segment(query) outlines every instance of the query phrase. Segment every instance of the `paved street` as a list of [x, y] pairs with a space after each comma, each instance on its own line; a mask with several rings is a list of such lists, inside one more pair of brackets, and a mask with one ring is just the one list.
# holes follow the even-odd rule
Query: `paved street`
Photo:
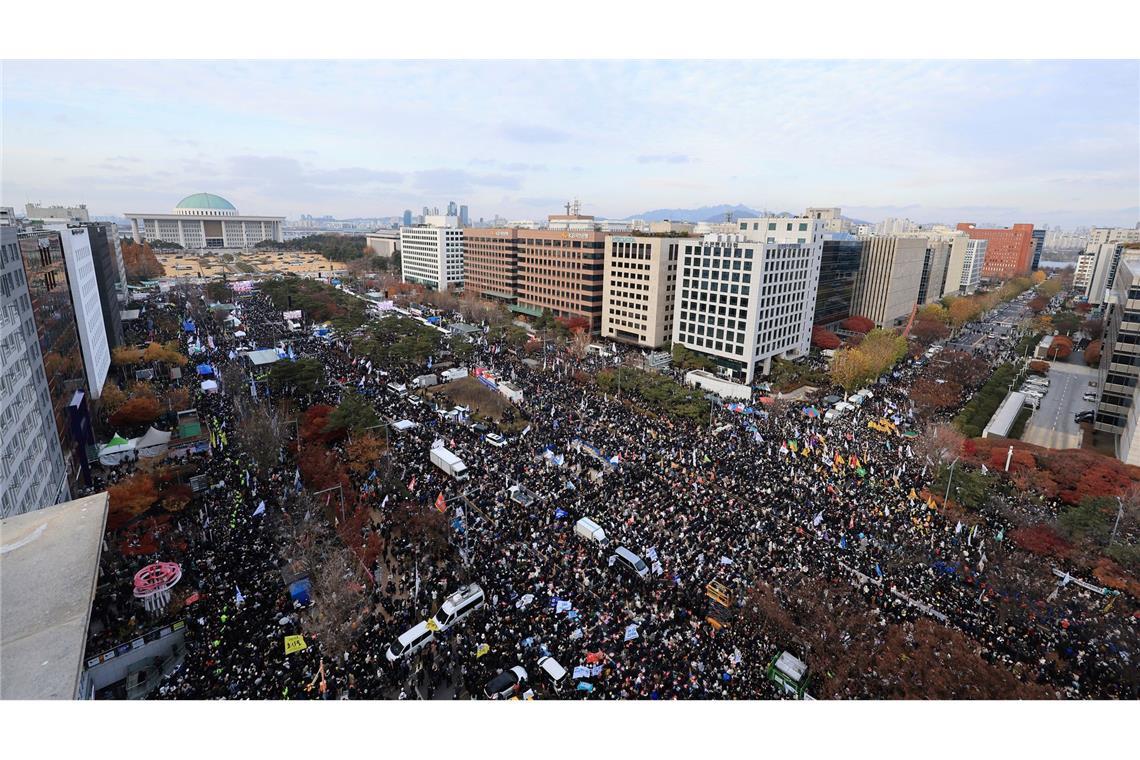
[[1096, 389], [1089, 386], [1089, 380], [1096, 380], [1097, 370], [1075, 363], [1064, 363], [1056, 362], [1052, 367], [1048, 375], [1051, 385], [1039, 408], [1026, 426], [1022, 441], [1055, 449], [1079, 448], [1082, 440], [1081, 428], [1072, 419], [1077, 412], [1095, 408], [1095, 403], [1082, 400], [1082, 394]]

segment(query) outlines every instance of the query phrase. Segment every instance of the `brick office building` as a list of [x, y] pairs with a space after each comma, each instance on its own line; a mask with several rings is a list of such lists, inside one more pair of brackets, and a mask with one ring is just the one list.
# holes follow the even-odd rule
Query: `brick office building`
[[963, 222], [957, 225], [957, 229], [967, 233], [971, 239], [988, 241], [982, 271], [982, 278], [1004, 280], [1029, 274], [1032, 270], [1034, 251], [1033, 224], [1016, 224], [1009, 228], [986, 229], [978, 228], [972, 223]]

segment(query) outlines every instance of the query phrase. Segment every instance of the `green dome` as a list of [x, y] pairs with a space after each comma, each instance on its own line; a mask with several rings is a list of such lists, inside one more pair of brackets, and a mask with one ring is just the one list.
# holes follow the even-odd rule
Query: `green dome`
[[177, 204], [176, 209], [226, 210], [236, 212], [237, 209], [227, 200], [219, 196], [209, 193], [198, 193], [187, 196]]

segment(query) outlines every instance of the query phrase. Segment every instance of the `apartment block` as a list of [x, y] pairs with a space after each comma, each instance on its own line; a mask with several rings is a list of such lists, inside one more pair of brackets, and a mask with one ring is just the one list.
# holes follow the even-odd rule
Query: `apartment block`
[[1034, 228], [1032, 224], [1016, 224], [1009, 228], [978, 228], [974, 223], [962, 222], [957, 225], [957, 229], [967, 233], [971, 239], [984, 239], [988, 243], [982, 275], [985, 279], [1005, 280], [1029, 274], [1032, 269], [1035, 244], [1033, 236]]
[[464, 292], [485, 299], [514, 305], [517, 297], [519, 274], [518, 228], [465, 228], [464, 233]]
[[1087, 299], [1087, 294], [1088, 288], [1091, 284], [1096, 258], [1096, 254], [1084, 253], [1079, 256], [1076, 265], [1073, 281], [1074, 288], [1083, 289]]
[[679, 249], [684, 241], [691, 241], [697, 238], [677, 236], [670, 231], [663, 235], [618, 236], [606, 235], [605, 242], [603, 314], [601, 333], [603, 337], [644, 347], [658, 348], [672, 338], [677, 290], [677, 274]]
[[593, 230], [566, 229], [524, 230], [518, 231], [518, 299], [514, 311], [531, 316], [538, 316], [547, 309], [556, 317], [567, 318], [580, 317], [589, 321], [589, 331], [595, 333], [601, 330], [604, 277], [604, 257], [605, 233]]
[[1098, 245], [1114, 243], [1140, 243], [1140, 225], [1134, 228], [1094, 228], [1090, 231], [1088, 243], [1091, 245]]
[[713, 233], [698, 241], [684, 241], [679, 252], [680, 284], [672, 341], [707, 356], [719, 365], [721, 373], [750, 384], [758, 374], [768, 374], [773, 358], [802, 356], [808, 352], [814, 316], [822, 250], [822, 222], [816, 219], [779, 217], [741, 220], [733, 234]]
[[906, 322], [917, 303], [922, 282], [924, 265], [927, 260], [927, 240], [920, 237], [885, 236], [865, 238], [862, 261], [852, 303], [852, 314], [866, 317], [881, 327], [897, 326]]
[[1137, 393], [1140, 388], [1140, 250], [1125, 249], [1116, 273], [1106, 307], [1105, 326], [1099, 372], [1099, 387], [1101, 392], [1096, 413], [1095, 428], [1114, 437], [1117, 457], [1128, 464], [1140, 465], [1140, 425]]

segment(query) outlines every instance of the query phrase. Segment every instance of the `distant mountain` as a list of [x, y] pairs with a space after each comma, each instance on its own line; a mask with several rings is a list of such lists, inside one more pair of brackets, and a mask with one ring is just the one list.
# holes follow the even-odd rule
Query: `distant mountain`
[[721, 204], [713, 206], [707, 206], [694, 209], [677, 208], [673, 209], [657, 209], [625, 217], [626, 220], [639, 219], [649, 221], [660, 221], [665, 220], [696, 223], [701, 222], [724, 222], [726, 213], [731, 213], [734, 219], [761, 216], [760, 212], [740, 204], [734, 205]]

